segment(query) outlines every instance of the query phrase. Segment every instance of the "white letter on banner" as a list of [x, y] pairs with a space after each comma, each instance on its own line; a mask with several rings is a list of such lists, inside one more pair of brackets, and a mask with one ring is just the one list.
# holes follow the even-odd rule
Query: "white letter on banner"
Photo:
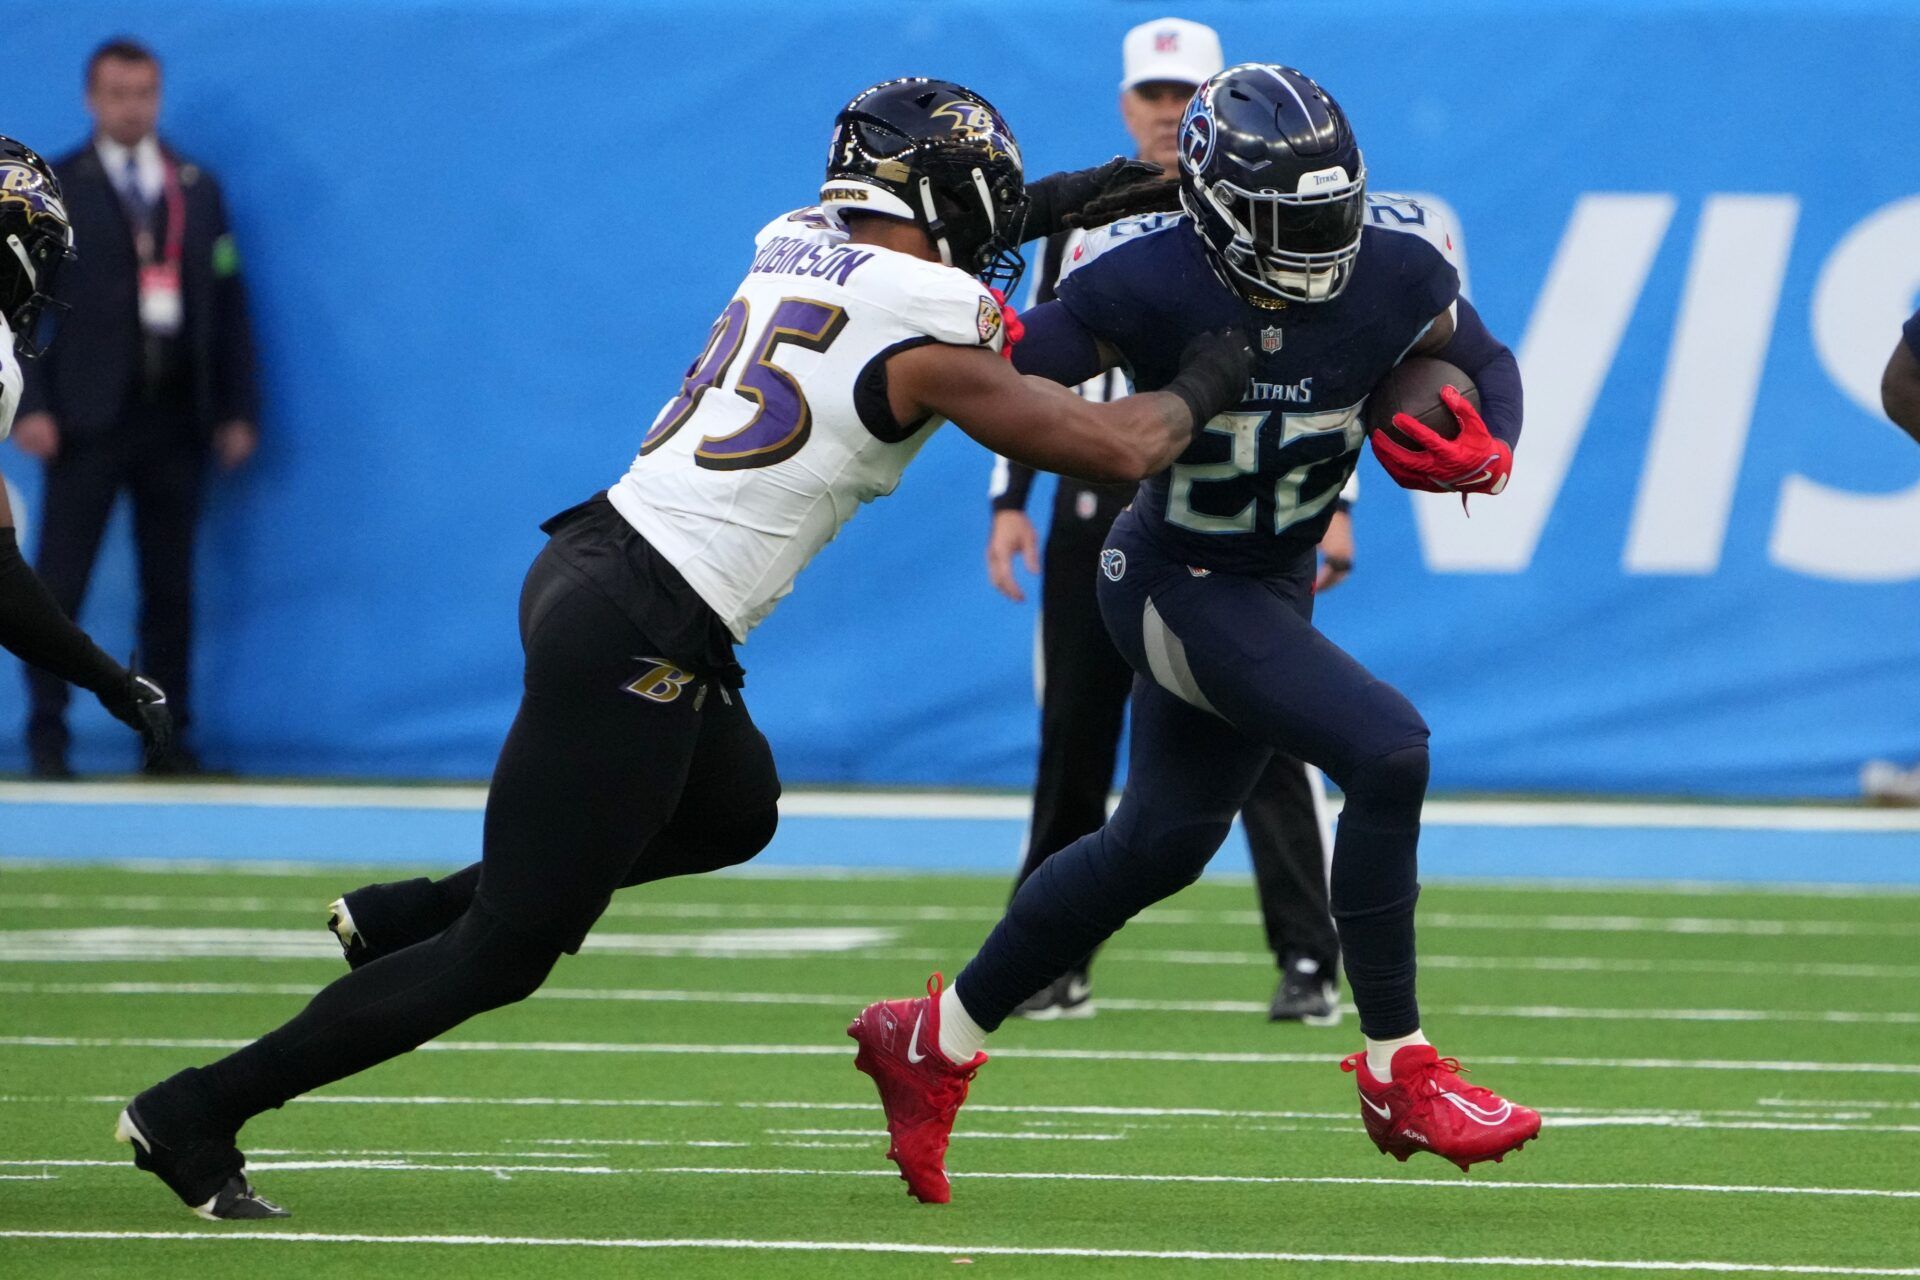
[[1590, 194], [1582, 197], [1559, 247], [1517, 355], [1528, 395], [1524, 449], [1503, 494], [1474, 504], [1472, 520], [1463, 519], [1457, 496], [1411, 493], [1425, 561], [1431, 571], [1520, 573], [1527, 568], [1674, 212], [1675, 198], [1666, 194]]
[[1708, 574], [1718, 568], [1736, 484], [1769, 345], [1798, 213], [1798, 200], [1792, 196], [1719, 195], [1707, 200], [1692, 256], [1624, 558], [1628, 572]]
[[[1812, 326], [1815, 347], [1824, 369], [1842, 391], [1872, 417], [1883, 421], [1879, 395], [1880, 377], [1920, 288], [1920, 195], [1885, 206], [1852, 230], [1836, 247], [1823, 268], [1813, 297]], [[1796, 473], [1785, 478], [1769, 550], [1772, 563], [1815, 577], [1858, 582], [1904, 581], [1920, 575], [1920, 482], [1893, 493], [1861, 493], [1831, 488]], [[1840, 430], [1814, 422], [1808, 430]]]

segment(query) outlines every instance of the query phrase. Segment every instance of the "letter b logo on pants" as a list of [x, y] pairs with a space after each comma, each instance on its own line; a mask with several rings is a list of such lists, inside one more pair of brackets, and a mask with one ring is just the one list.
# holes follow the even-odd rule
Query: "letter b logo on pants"
[[695, 679], [694, 675], [666, 662], [656, 659], [642, 659], [658, 664], [624, 687], [627, 691], [645, 699], [661, 703], [669, 703], [680, 697], [685, 687]]

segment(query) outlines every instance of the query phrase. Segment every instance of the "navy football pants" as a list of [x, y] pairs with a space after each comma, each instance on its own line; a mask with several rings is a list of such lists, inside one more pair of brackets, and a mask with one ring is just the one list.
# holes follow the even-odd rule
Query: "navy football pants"
[[973, 1019], [990, 1031], [1028, 995], [1066, 972], [1138, 912], [1198, 879], [1276, 748], [1316, 765], [1340, 786], [1346, 797], [1334, 848], [1331, 896], [1350, 988], [1365, 1035], [1382, 1040], [1417, 1029], [1413, 915], [1418, 892], [1415, 844], [1428, 773], [1427, 726], [1403, 695], [1377, 678], [1311, 626], [1311, 564], [1273, 580], [1193, 570], [1158, 553], [1128, 512], [1116, 523], [1104, 561], [1099, 596], [1109, 631], [1135, 672], [1130, 768], [1120, 805], [1106, 826], [1049, 858], [1020, 888], [1006, 914], [958, 980], [960, 996]]

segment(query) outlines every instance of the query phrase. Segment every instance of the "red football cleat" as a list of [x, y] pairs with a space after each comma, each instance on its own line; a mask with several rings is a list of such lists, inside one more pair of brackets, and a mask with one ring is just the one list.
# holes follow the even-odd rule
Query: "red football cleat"
[[849, 1026], [847, 1034], [857, 1042], [856, 1068], [872, 1077], [879, 1092], [891, 1140], [887, 1156], [897, 1164], [912, 1196], [926, 1203], [948, 1203], [952, 1194], [943, 1163], [955, 1118], [977, 1070], [988, 1060], [983, 1052], [964, 1065], [952, 1063], [939, 1048], [939, 1002], [942, 980], [937, 972], [928, 979], [926, 998], [875, 1002], [862, 1011]]
[[1396, 1051], [1392, 1061], [1392, 1081], [1383, 1083], [1369, 1071], [1364, 1051], [1342, 1060], [1342, 1069], [1356, 1075], [1366, 1130], [1379, 1149], [1403, 1162], [1418, 1151], [1430, 1151], [1467, 1170], [1472, 1164], [1490, 1159], [1497, 1162], [1538, 1135], [1542, 1117], [1535, 1111], [1504, 1100], [1487, 1089], [1467, 1084], [1457, 1073], [1463, 1070], [1456, 1058], [1440, 1058], [1431, 1045], [1406, 1045]]

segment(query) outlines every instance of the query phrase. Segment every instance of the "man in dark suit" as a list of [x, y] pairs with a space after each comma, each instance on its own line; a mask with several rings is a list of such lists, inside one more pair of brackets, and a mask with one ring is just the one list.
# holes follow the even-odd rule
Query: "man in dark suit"
[[[96, 125], [92, 141], [54, 163], [71, 215], [79, 257], [62, 281], [68, 313], [58, 342], [30, 373], [15, 434], [16, 445], [47, 463], [37, 570], [68, 615], [78, 613], [112, 504], [123, 489], [131, 494], [140, 572], [139, 644], [143, 666], [170, 692], [181, 728], [188, 723], [193, 549], [209, 455], [228, 471], [246, 462], [257, 446], [257, 396], [244, 290], [219, 188], [211, 174], [156, 138], [161, 69], [153, 53], [132, 40], [116, 39], [100, 47], [87, 63], [87, 105]], [[43, 673], [30, 672], [29, 753], [36, 777], [68, 777], [67, 685]], [[155, 774], [193, 772], [198, 765], [183, 746], [146, 767]]]

